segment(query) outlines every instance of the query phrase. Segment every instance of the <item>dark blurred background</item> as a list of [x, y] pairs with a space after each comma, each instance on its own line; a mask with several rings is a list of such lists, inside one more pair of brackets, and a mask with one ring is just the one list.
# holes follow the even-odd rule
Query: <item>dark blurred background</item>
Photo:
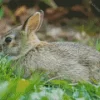
[[98, 38], [99, 40], [100, 30], [100, 0], [0, 0], [0, 32], [1, 38], [4, 33], [12, 27], [16, 25], [23, 24], [26, 19], [32, 14], [35, 12], [40, 10], [41, 8], [44, 12], [44, 22], [41, 28], [37, 34], [41, 40], [54, 41], [78, 41], [89, 44], [90, 45], [94, 45], [95, 41], [97, 41]]

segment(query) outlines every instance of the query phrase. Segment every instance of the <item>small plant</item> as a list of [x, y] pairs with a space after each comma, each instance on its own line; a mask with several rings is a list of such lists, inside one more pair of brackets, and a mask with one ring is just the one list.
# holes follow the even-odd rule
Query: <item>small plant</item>
[[9, 80], [11, 76], [12, 78], [13, 74], [13, 70], [11, 68], [11, 63], [7, 58], [7, 56], [3, 57], [0, 56], [0, 80]]

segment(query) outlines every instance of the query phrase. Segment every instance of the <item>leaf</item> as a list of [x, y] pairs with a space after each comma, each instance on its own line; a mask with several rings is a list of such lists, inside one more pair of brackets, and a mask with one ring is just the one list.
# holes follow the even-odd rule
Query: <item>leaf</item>
[[15, 16], [20, 16], [25, 14], [27, 10], [26, 6], [22, 6], [18, 8], [15, 12]]
[[0, 0], [0, 5], [3, 1], [4, 0]]
[[4, 13], [3, 9], [1, 7], [0, 9], [0, 19], [3, 17]]
[[100, 51], [100, 40], [97, 40], [96, 43], [96, 50]]
[[16, 92], [21, 92], [21, 93], [25, 91], [25, 90], [29, 85], [29, 81], [22, 79], [20, 80], [19, 80], [16, 88]]
[[54, 8], [57, 8], [57, 6], [55, 2], [53, 1], [55, 0], [40, 0], [42, 1], [48, 5]]

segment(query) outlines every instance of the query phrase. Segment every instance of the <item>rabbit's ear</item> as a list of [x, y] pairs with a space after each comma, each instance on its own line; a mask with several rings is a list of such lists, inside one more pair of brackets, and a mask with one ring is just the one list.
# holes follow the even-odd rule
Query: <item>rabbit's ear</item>
[[40, 12], [37, 12], [33, 15], [28, 18], [25, 22], [22, 28], [25, 32], [26, 33], [30, 33], [38, 31], [43, 21], [43, 19], [44, 13], [41, 9]]

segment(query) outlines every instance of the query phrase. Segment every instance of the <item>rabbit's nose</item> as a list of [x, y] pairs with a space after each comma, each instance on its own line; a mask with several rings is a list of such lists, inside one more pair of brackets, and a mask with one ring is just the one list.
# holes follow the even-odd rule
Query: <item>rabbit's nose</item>
[[13, 47], [16, 47], [17, 45], [17, 43], [13, 43]]
[[17, 45], [17, 43], [13, 42], [8, 45], [11, 47], [16, 47]]

